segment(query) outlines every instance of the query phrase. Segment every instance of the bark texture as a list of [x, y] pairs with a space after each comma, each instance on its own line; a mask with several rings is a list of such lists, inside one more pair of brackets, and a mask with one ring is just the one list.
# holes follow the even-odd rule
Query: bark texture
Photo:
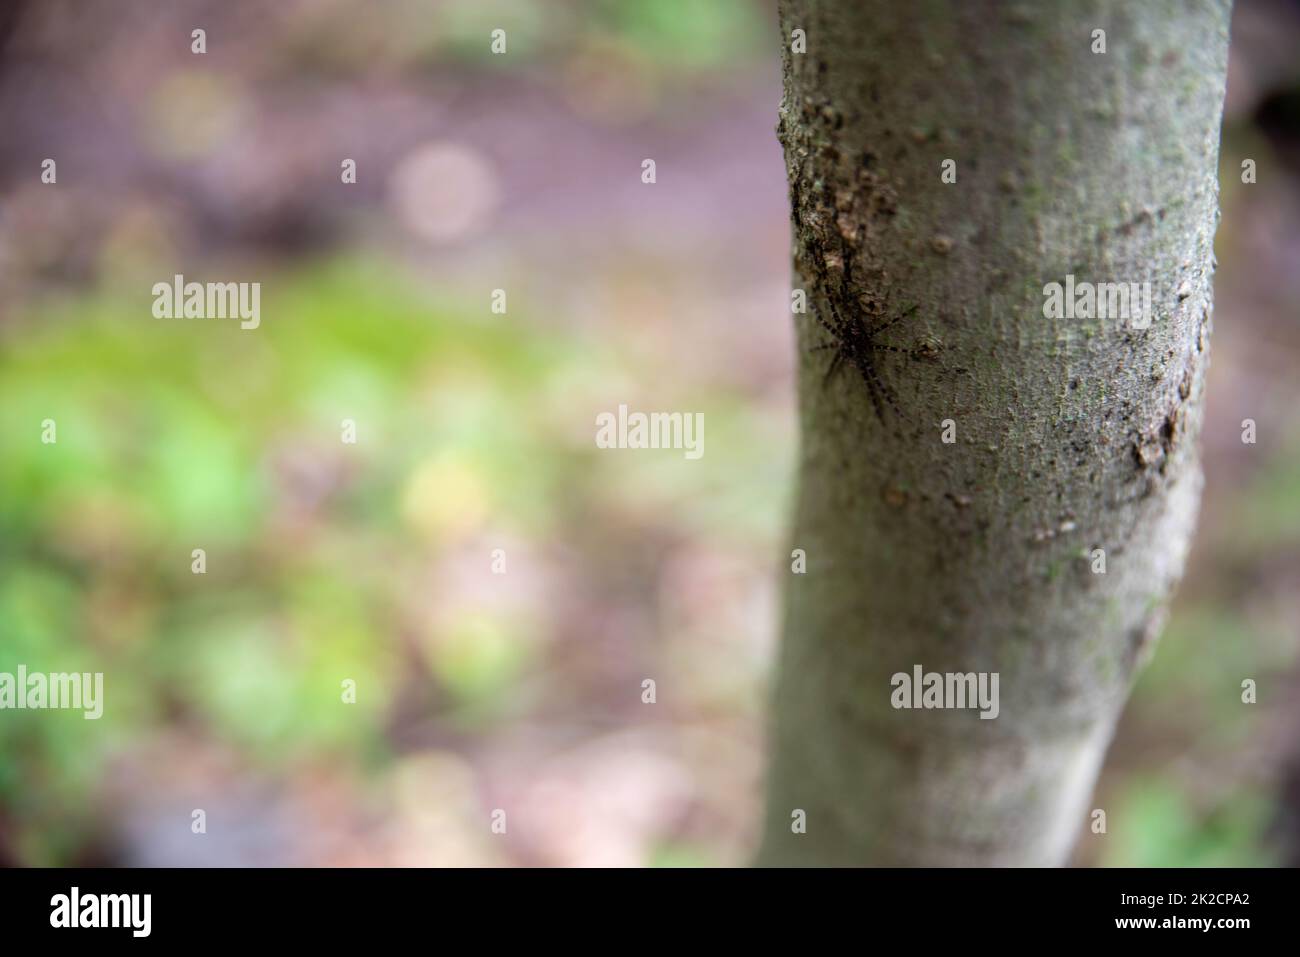
[[[775, 699], [772, 756], [761, 864], [1050, 865], [1063, 864], [1087, 823], [1091, 790], [1136, 670], [1150, 652], [1191, 538], [1202, 483], [1197, 451], [1211, 311], [1218, 154], [1230, 3], [1205, 0], [1022, 3], [787, 0], [781, 7], [785, 89], [777, 132], [785, 149], [794, 224], [795, 285], [808, 293], [808, 313], [797, 316], [802, 441], [794, 547], [806, 550], [807, 572], [790, 576]], [[891, 676], [917, 665], [938, 672], [998, 672], [1001, 714], [982, 721], [977, 710], [901, 710], [891, 706]], [[1044, 285], [1075, 282], [1150, 282], [1153, 312], [1148, 329], [1124, 319], [1045, 319]], [[878, 337], [903, 352], [875, 352], [878, 376], [898, 398], [879, 418], [865, 377], [849, 363], [824, 382], [834, 353], [821, 321], [856, 315], [877, 326], [915, 303], [917, 308]], [[795, 29], [806, 31], [807, 53], [790, 52]], [[956, 184], [940, 182], [946, 158], [956, 160]], [[1105, 550], [1105, 574], [1093, 573], [1095, 548]], [[1096, 29], [1105, 30], [1105, 53], [1092, 52]], [[791, 826], [796, 809], [806, 813], [806, 834]], [[941, 441], [949, 418], [957, 441]]]

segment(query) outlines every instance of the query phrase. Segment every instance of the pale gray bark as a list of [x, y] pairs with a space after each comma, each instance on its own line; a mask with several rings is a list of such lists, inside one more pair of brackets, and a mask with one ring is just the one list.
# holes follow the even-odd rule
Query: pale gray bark
[[[900, 2], [896, 0], [791, 0], [782, 4], [785, 86], [780, 123], [794, 207], [795, 285], [808, 291], [809, 313], [797, 316], [802, 442], [794, 547], [807, 551], [807, 574], [791, 574], [778, 675], [762, 864], [1061, 864], [1086, 825], [1094, 781], [1137, 667], [1149, 652], [1192, 535], [1201, 482], [1197, 451], [1211, 306], [1219, 134], [1226, 70], [1229, 3], [1192, 0], [1121, 2]], [[822, 383], [834, 350], [812, 351], [829, 338], [816, 317], [894, 315], [912, 303], [919, 308], [879, 337], [909, 353], [877, 353], [879, 376], [896, 391], [901, 417], [886, 407], [882, 424], [863, 376], [850, 365]], [[891, 707], [891, 674], [926, 671], [1000, 673], [1000, 717], [981, 721], [976, 710], [901, 710]], [[1044, 286], [1072, 273], [1078, 282], [1151, 282], [1154, 315], [1145, 331], [1122, 319], [1045, 319]], [[945, 157], [957, 160], [957, 183], [940, 182]], [[789, 50], [794, 29], [806, 30], [807, 53]], [[1106, 573], [1093, 574], [1090, 554], [1105, 550]], [[1106, 30], [1106, 53], [1092, 52], [1094, 29]], [[791, 832], [795, 810], [807, 813], [806, 834]], [[940, 441], [945, 419], [955, 421], [956, 443]]]

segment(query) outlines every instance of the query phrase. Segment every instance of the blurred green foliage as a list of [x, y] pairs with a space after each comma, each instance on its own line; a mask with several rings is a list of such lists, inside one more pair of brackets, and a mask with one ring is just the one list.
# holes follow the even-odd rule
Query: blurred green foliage
[[[317, 758], [364, 764], [389, 754], [387, 723], [404, 695], [455, 726], [472, 727], [519, 705], [520, 685], [535, 667], [538, 633], [557, 627], [545, 617], [473, 602], [426, 606], [438, 562], [488, 527], [539, 547], [587, 543], [598, 566], [642, 518], [662, 531], [705, 528], [767, 550], [782, 526], [780, 510], [751, 503], [781, 501], [786, 465], [766, 448], [770, 425], [739, 397], [720, 392], [690, 401], [707, 412], [709, 448], [728, 446], [683, 470], [679, 451], [628, 457], [595, 454], [591, 398], [635, 367], [637, 357], [432, 294], [395, 270], [367, 260], [340, 259], [266, 281], [260, 329], [243, 331], [235, 321], [153, 319], [149, 299], [119, 289], [44, 305], [5, 327], [0, 357], [0, 666], [105, 672], [106, 715], [98, 722], [65, 713], [18, 712], [0, 722], [0, 805], [23, 822], [24, 856], [42, 864], [64, 859], [59, 834], [96, 813], [85, 797], [115, 749], [165, 727], [216, 739], [268, 767]], [[356, 706], [339, 706], [342, 679], [358, 682]], [[206, 574], [190, 571], [194, 548], [206, 549]], [[340, 440], [344, 419], [357, 422], [356, 445]], [[39, 440], [46, 419], [56, 423], [56, 443]]]
[[[772, 52], [772, 12], [759, 0], [591, 0], [582, 3], [568, 0], [447, 0], [437, 4], [394, 0], [376, 4], [360, 19], [330, 4], [298, 10], [293, 32], [286, 37], [288, 60], [298, 72], [304, 68], [328, 74], [361, 70], [380, 61], [387, 66], [436, 69], [451, 63], [460, 69], [527, 70], [543, 62], [561, 60], [594, 48], [616, 55], [627, 68], [689, 80]], [[507, 57], [492, 54], [492, 32], [505, 30]]]
[[1186, 792], [1169, 782], [1142, 776], [1128, 785], [1107, 818], [1112, 825], [1104, 844], [1103, 864], [1116, 867], [1214, 867], [1274, 865], [1278, 863], [1262, 838], [1270, 821], [1270, 802], [1258, 793], [1238, 794], [1207, 809], [1196, 810]]

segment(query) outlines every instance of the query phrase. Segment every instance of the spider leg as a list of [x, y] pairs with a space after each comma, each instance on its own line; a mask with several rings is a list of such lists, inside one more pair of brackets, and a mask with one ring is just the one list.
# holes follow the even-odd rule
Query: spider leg
[[[833, 298], [828, 294], [825, 298], [830, 308], [834, 325], [829, 322], [814, 308], [814, 314], [816, 321], [837, 340], [842, 339], [846, 324], [836, 308]], [[829, 276], [830, 272], [827, 266], [825, 257], [821, 248], [814, 244], [810, 250], [815, 265], [822, 276]], [[843, 290], [843, 281], [841, 280], [841, 294]]]
[[877, 388], [896, 415], [902, 419], [902, 414], [892, 390], [878, 375], [873, 365], [865, 362], [862, 366], [864, 377], [869, 376], [869, 384], [874, 383], [873, 390]]
[[[831, 325], [818, 311], [814, 310], [814, 315], [816, 320], [826, 332], [832, 336], [837, 341], [843, 338], [842, 334], [836, 327]], [[832, 305], [832, 311], [834, 316], [834, 308]], [[838, 315], [835, 316], [838, 322]]]
[[898, 418], [903, 418], [902, 410], [899, 405], [896, 391], [888, 383], [881, 380], [883, 388], [883, 393], [888, 403]]
[[845, 337], [845, 333], [851, 326], [840, 313], [833, 299], [828, 296], [827, 299], [835, 325], [832, 331], [836, 338], [841, 340]]
[[843, 360], [843, 354], [838, 352], [833, 356], [823, 379], [823, 387], [828, 383], [840, 366]]
[[874, 408], [877, 416], [882, 425], [885, 423], [884, 412], [877, 386], [875, 381], [864, 371], [863, 373]]
[[829, 306], [834, 324], [828, 321], [821, 311], [814, 306], [812, 313], [815, 320], [832, 338], [838, 341], [844, 338], [843, 334], [845, 326], [831, 298], [828, 294], [825, 298]]
[[872, 350], [890, 352], [907, 355], [911, 354], [910, 350], [895, 346], [873, 342], [871, 345]]
[[872, 330], [873, 336], [886, 330], [916, 312], [919, 307], [918, 304], [912, 304], [910, 307], [898, 314], [881, 325]]

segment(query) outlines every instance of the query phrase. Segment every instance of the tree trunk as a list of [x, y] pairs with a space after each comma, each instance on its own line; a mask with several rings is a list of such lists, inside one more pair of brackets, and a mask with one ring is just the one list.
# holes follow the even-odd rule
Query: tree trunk
[[[1136, 670], [1150, 651], [1192, 535], [1202, 479], [1197, 450], [1210, 321], [1218, 155], [1230, 3], [1192, 0], [1033, 3], [789, 0], [782, 5], [785, 89], [778, 126], [791, 186], [796, 287], [807, 293], [807, 313], [797, 315], [802, 443], [794, 547], [806, 553], [806, 573], [790, 575], [776, 693], [762, 864], [1062, 865], [1090, 819], [1088, 798]], [[991, 721], [972, 708], [897, 708], [895, 673], [997, 673], [999, 712]], [[1071, 318], [1047, 317], [1045, 286], [1150, 282], [1150, 316], [1092, 318], [1078, 301]], [[944, 159], [955, 160], [956, 183], [943, 183]]]

